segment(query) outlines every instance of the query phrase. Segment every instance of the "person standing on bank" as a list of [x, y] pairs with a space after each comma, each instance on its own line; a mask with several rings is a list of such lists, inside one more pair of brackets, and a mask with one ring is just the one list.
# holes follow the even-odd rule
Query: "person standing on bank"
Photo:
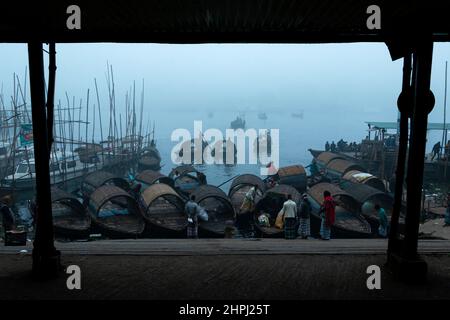
[[303, 194], [299, 212], [300, 219], [299, 220], [298, 235], [303, 239], [307, 239], [310, 235], [310, 220], [311, 208], [311, 204], [309, 201], [307, 194]]
[[195, 201], [195, 195], [191, 195], [190, 200], [186, 203], [185, 207], [185, 211], [187, 218], [188, 222], [187, 227], [187, 238], [198, 238], [198, 214], [201, 209], [197, 203]]
[[376, 204], [374, 208], [378, 215], [379, 220], [379, 224], [378, 233], [380, 237], [386, 238], [388, 234], [388, 229], [389, 225], [387, 216], [385, 210], [382, 208], [381, 208], [379, 204]]
[[5, 236], [7, 231], [10, 231], [14, 229], [15, 225], [15, 220], [13, 212], [11, 211], [12, 201], [11, 197], [8, 195], [0, 199], [0, 213], [1, 215], [4, 234]]
[[284, 217], [284, 227], [285, 239], [295, 239], [297, 236], [296, 232], [297, 232], [296, 228], [297, 220], [297, 204], [292, 200], [292, 196], [289, 194], [287, 197], [287, 202], [286, 200], [283, 204], [282, 210], [281, 210]]
[[320, 210], [322, 221], [321, 220], [320, 236], [322, 240], [330, 240], [331, 234], [331, 227], [335, 222], [335, 210], [336, 204], [329, 191], [324, 191], [323, 196], [324, 194], [324, 201], [322, 205]]

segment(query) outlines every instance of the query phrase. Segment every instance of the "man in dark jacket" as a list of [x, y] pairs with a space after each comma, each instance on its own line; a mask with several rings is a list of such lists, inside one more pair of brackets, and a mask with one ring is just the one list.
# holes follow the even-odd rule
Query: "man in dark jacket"
[[14, 215], [10, 208], [12, 204], [12, 201], [10, 196], [6, 196], [1, 199], [0, 200], [0, 213], [2, 217], [2, 223], [4, 230], [4, 232], [9, 231], [14, 229], [15, 223]]
[[299, 225], [298, 232], [299, 236], [303, 239], [307, 239], [310, 235], [310, 222], [311, 208], [311, 204], [309, 201], [307, 194], [303, 194], [299, 212]]

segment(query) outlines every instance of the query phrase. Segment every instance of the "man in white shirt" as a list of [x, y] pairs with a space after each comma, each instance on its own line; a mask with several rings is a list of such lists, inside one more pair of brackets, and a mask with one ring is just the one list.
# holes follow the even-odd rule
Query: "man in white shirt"
[[284, 217], [284, 227], [285, 239], [295, 239], [297, 236], [297, 231], [296, 227], [297, 221], [297, 204], [292, 199], [292, 195], [288, 194], [287, 201], [284, 202], [282, 210]]

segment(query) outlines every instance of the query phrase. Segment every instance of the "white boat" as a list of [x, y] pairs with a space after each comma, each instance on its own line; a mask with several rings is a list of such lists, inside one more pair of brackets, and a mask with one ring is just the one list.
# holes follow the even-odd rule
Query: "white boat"
[[[82, 177], [89, 173], [100, 169], [101, 165], [99, 162], [95, 163], [82, 163], [78, 154], [66, 152], [57, 151], [52, 153], [49, 165], [50, 173], [50, 182], [52, 186], [57, 186], [80, 181]], [[29, 190], [35, 188], [36, 177], [35, 158], [31, 158], [20, 161], [14, 173], [5, 177], [1, 182], [2, 188], [10, 188], [15, 191], [24, 190]]]

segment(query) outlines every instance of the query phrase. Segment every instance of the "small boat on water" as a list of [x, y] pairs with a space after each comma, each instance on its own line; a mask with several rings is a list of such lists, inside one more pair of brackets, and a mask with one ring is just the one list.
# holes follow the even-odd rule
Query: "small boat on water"
[[156, 229], [151, 231], [152, 236], [156, 232], [162, 235], [167, 233], [174, 234], [179, 234], [185, 230], [187, 226], [187, 221], [184, 209], [185, 202], [176, 192], [175, 190], [166, 184], [161, 183], [149, 186], [141, 195], [141, 205], [144, 218], [150, 225], [150, 229]]
[[295, 188], [298, 192], [302, 193], [306, 191], [307, 185], [307, 177], [306, 172], [304, 167], [300, 165], [291, 165], [293, 166], [288, 166], [280, 168], [277, 173], [275, 179], [278, 180], [279, 184], [289, 185]]
[[[292, 186], [280, 184], [270, 189], [266, 190], [261, 200], [257, 202], [254, 217], [255, 221], [255, 225], [263, 237], [282, 237], [285, 231], [274, 226], [275, 222], [277, 216], [289, 194], [292, 196], [292, 200], [298, 205], [300, 203], [301, 197], [300, 193]], [[266, 215], [268, 218], [268, 225], [264, 226], [259, 223], [261, 215]]]
[[255, 151], [259, 161], [260, 161], [265, 158], [270, 157], [272, 149], [272, 138], [269, 130], [267, 130], [263, 133], [260, 133], [254, 142], [253, 146], [253, 150]]
[[347, 172], [356, 170], [359, 171], [365, 171], [365, 169], [359, 165], [355, 163], [348, 160], [342, 159], [333, 159], [327, 164], [326, 169], [326, 175], [327, 175], [332, 179], [341, 179]]
[[98, 229], [99, 232], [111, 238], [137, 238], [142, 234], [145, 228], [145, 222], [143, 218], [138, 204], [135, 198], [119, 187], [112, 185], [103, 185], [95, 190], [89, 197], [88, 210], [91, 216], [94, 228]]
[[265, 183], [262, 179], [255, 175], [249, 174], [240, 175], [234, 179], [230, 187], [228, 195], [233, 205], [235, 211], [238, 216], [240, 213], [240, 208], [244, 200], [246, 193], [254, 186], [256, 190], [255, 203], [259, 201], [262, 197], [266, 189]]
[[206, 177], [203, 173], [199, 171], [190, 165], [183, 165], [175, 168], [171, 170], [169, 174], [169, 178], [170, 178], [174, 181], [173, 184], [176, 190], [186, 196], [193, 192], [194, 190], [203, 185], [207, 185]]
[[347, 173], [343, 175], [342, 179], [350, 181], [356, 183], [364, 184], [370, 186], [379, 190], [383, 192], [387, 192], [386, 187], [382, 180], [375, 176], [369, 173], [355, 170], [352, 170], [347, 172]]
[[335, 209], [336, 215], [335, 223], [331, 229], [331, 236], [335, 238], [367, 238], [371, 237], [371, 226], [359, 212], [359, 203], [350, 194], [331, 183], [319, 183], [308, 189], [308, 194], [312, 205], [311, 230], [313, 235], [318, 236], [320, 231], [321, 218], [319, 212], [320, 207], [323, 201], [323, 195], [324, 191], [329, 191], [337, 204]]
[[[81, 162], [79, 154], [67, 152], [63, 153], [59, 151], [57, 152], [52, 152], [49, 168], [50, 170], [50, 182], [52, 186], [64, 186], [64, 190], [72, 191], [76, 189], [85, 175], [89, 173], [97, 170], [97, 165], [93, 163], [85, 163]], [[35, 187], [36, 179], [35, 158], [29, 158], [20, 162], [17, 166], [14, 174], [5, 177], [1, 182], [0, 188], [9, 189], [15, 192], [26, 191], [32, 191]]]
[[204, 163], [204, 158], [203, 158], [205, 150], [208, 148], [209, 144], [205, 141], [203, 137], [200, 137], [191, 139], [182, 143], [180, 149], [176, 152], [176, 156], [180, 162], [186, 165], [191, 164], [199, 164]]
[[234, 143], [230, 140], [224, 140], [218, 141], [213, 144], [211, 148], [211, 157], [215, 164], [219, 164], [232, 165], [236, 164], [237, 158], [237, 149]]
[[230, 124], [231, 129], [245, 129], [246, 122], [245, 121], [242, 117], [238, 116], [235, 120], [233, 120]]
[[53, 223], [55, 234], [69, 238], [86, 238], [89, 236], [91, 224], [91, 217], [78, 199], [73, 195], [54, 186], [51, 190]]
[[310, 152], [314, 158], [314, 161], [320, 171], [326, 169], [328, 164], [332, 161], [336, 159], [345, 159], [343, 160], [347, 159], [342, 155], [327, 151], [321, 151], [317, 150], [309, 149]]
[[258, 114], [258, 119], [263, 120], [267, 120], [268, 118], [266, 114], [267, 113], [261, 112], [259, 113]]
[[[339, 183], [340, 188], [352, 195], [357, 201], [361, 212], [371, 224], [373, 229], [377, 231], [379, 224], [379, 220], [378, 215], [374, 208], [377, 203], [385, 210], [389, 222], [390, 221], [393, 208], [394, 199], [390, 194], [381, 191], [366, 184], [355, 183], [351, 181], [343, 180]], [[402, 232], [404, 225], [404, 216], [402, 212], [399, 220], [400, 232]]]
[[174, 181], [169, 177], [156, 171], [150, 170], [146, 170], [141, 172], [135, 177], [135, 182], [140, 183], [142, 186], [142, 190], [144, 190], [150, 186], [154, 184], [166, 184], [172, 187], [173, 187]]
[[201, 207], [205, 209], [208, 214], [208, 221], [200, 221], [199, 224], [200, 232], [207, 236], [224, 237], [225, 232], [225, 228], [227, 221], [232, 221], [234, 224], [235, 216], [235, 212], [230, 199], [220, 188], [210, 185], [202, 185], [196, 189], [193, 193], [196, 199], [195, 200]]
[[303, 118], [303, 111], [299, 111], [301, 112], [295, 112], [290, 115], [294, 118], [304, 119]]
[[97, 189], [102, 186], [109, 185], [116, 186], [124, 190], [129, 191], [130, 187], [129, 183], [125, 179], [106, 171], [95, 171], [85, 177], [81, 185], [81, 191], [84, 198], [86, 199]]
[[151, 145], [145, 148], [144, 149], [138, 161], [138, 171], [148, 170], [152, 170], [157, 171], [161, 169], [161, 156], [158, 149], [157, 150], [156, 145], [152, 144]]

